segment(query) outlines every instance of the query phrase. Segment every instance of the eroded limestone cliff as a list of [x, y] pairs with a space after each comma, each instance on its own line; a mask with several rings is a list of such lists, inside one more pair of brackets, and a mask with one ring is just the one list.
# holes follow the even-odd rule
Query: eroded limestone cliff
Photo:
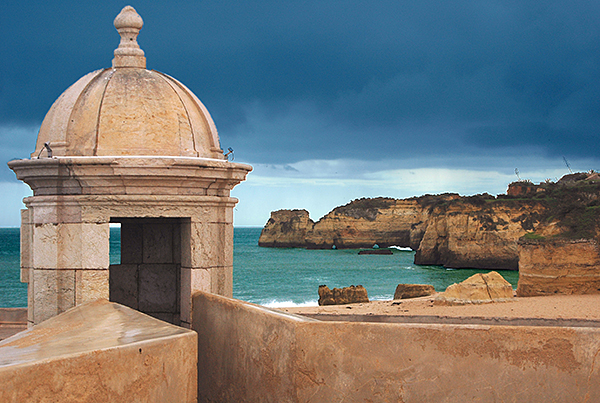
[[427, 211], [422, 208], [417, 199], [398, 200], [390, 198], [375, 198], [373, 199], [360, 199], [343, 206], [336, 208], [314, 224], [312, 230], [307, 232], [305, 247], [313, 249], [348, 248], [370, 248], [376, 244], [381, 247], [388, 247], [393, 245], [417, 248], [424, 232], [427, 219]]
[[307, 210], [282, 210], [274, 212], [260, 235], [259, 245], [275, 247], [304, 247], [314, 249], [349, 248], [370, 248], [376, 244], [380, 247], [398, 246], [411, 248], [416, 251], [415, 263], [421, 264], [444, 265], [448, 267], [501, 269], [518, 269], [517, 240], [524, 234], [537, 228], [543, 206], [536, 202], [516, 203], [511, 200], [498, 200], [490, 196], [460, 197], [454, 193], [401, 200], [388, 198], [360, 199], [335, 209], [315, 223], [310, 219]]
[[523, 201], [515, 202], [509, 199], [496, 199], [490, 196], [473, 196], [459, 199], [429, 207], [429, 217], [424, 234], [415, 254], [415, 264], [442, 265], [453, 268], [518, 269], [517, 241], [523, 235], [538, 228], [545, 208], [541, 203], [533, 201]]
[[597, 241], [593, 239], [581, 239], [577, 240], [559, 239], [546, 240], [542, 239], [520, 239], [519, 244], [519, 278], [517, 290], [517, 296], [522, 297], [561, 294], [595, 294], [600, 293], [600, 250]]
[[306, 247], [306, 239], [307, 235], [312, 229], [314, 225], [314, 221], [310, 219], [308, 211], [301, 209], [296, 210], [280, 210], [272, 212], [270, 218], [261, 233], [259, 240], [259, 246], [268, 247]]
[[585, 239], [600, 238], [600, 177], [597, 173], [565, 175], [559, 182], [535, 185], [528, 182], [518, 182], [509, 186], [509, 194], [495, 197], [487, 194], [465, 197], [454, 194], [431, 195], [401, 200], [389, 198], [360, 199], [336, 208], [315, 223], [309, 217], [305, 210], [282, 210], [272, 213], [271, 218], [264, 228], [259, 241], [260, 246], [287, 246], [313, 248], [370, 248], [376, 244], [382, 247], [396, 246], [409, 247], [416, 251], [415, 263], [437, 265], [455, 268], [504, 269], [518, 270], [519, 258], [517, 242], [523, 236], [532, 236], [538, 239]]

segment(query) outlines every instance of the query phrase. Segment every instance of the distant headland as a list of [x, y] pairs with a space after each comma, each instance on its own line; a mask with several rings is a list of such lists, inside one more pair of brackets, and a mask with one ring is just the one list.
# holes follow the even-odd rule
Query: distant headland
[[336, 208], [316, 222], [312, 221], [307, 210], [284, 210], [274, 211], [262, 231], [258, 245], [265, 247], [299, 247], [312, 249], [388, 247], [392, 246], [409, 247], [416, 251], [415, 264], [443, 265], [452, 268], [503, 269], [517, 270], [519, 266], [518, 241], [537, 242], [564, 240], [598, 240], [600, 236], [600, 175], [594, 171], [566, 175], [556, 182], [548, 181], [537, 184], [527, 181], [509, 183], [507, 193], [495, 196], [488, 194], [466, 196], [450, 193], [401, 199], [385, 198], [362, 198]]

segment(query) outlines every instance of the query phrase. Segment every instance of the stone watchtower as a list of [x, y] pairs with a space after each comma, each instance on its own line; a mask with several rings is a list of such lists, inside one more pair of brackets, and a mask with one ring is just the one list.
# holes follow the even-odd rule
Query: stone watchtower
[[[126, 305], [172, 323], [188, 327], [191, 322], [191, 294], [198, 290], [232, 296], [233, 208], [238, 200], [230, 197], [230, 190], [244, 179], [252, 168], [248, 165], [229, 162], [223, 155], [215, 126], [206, 108], [192, 92], [172, 77], [146, 68], [146, 60], [136, 38], [144, 22], [132, 7], [126, 6], [113, 22], [121, 37], [119, 46], [114, 52], [113, 67], [89, 73], [68, 88], [51, 107], [40, 128], [35, 151], [29, 159], [11, 161], [8, 166], [33, 189], [33, 196], [23, 200], [27, 208], [22, 211], [21, 240], [21, 280], [28, 283], [28, 324], [37, 324], [83, 302], [103, 298]], [[111, 265], [109, 259], [110, 223], [121, 223], [121, 263]]]

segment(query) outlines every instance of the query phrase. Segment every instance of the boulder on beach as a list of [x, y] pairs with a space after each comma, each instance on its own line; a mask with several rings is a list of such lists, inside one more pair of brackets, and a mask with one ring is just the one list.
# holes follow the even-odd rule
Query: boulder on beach
[[346, 287], [340, 289], [338, 288], [330, 289], [325, 285], [320, 285], [318, 290], [319, 298], [318, 303], [320, 306], [325, 305], [341, 305], [355, 303], [369, 302], [367, 291], [362, 285]]
[[437, 305], [452, 305], [475, 304], [507, 301], [512, 299], [514, 294], [511, 284], [502, 277], [499, 273], [494, 271], [484, 274], [479, 272], [460, 283], [451, 285], [442, 293], [437, 296], [434, 302]]
[[431, 295], [435, 293], [435, 289], [432, 285], [422, 284], [398, 284], [395, 291], [394, 296], [394, 300], [399, 299], [407, 299], [420, 297], [427, 296]]

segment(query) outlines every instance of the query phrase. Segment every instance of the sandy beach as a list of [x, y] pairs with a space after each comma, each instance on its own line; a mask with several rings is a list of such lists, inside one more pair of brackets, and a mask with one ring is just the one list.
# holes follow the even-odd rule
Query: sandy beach
[[505, 319], [509, 320], [522, 319], [537, 319], [541, 325], [546, 320], [563, 320], [579, 322], [591, 321], [599, 324], [589, 323], [593, 326], [600, 324], [600, 294], [593, 295], [563, 295], [515, 298], [511, 301], [483, 304], [476, 304], [452, 306], [441, 306], [432, 304], [436, 295], [421, 298], [387, 301], [375, 301], [364, 303], [330, 306], [306, 307], [280, 308], [281, 311], [297, 314], [313, 315], [317, 314], [325, 316], [334, 315], [360, 315], [390, 317], [430, 317], [453, 318], [455, 323], [463, 318]]

